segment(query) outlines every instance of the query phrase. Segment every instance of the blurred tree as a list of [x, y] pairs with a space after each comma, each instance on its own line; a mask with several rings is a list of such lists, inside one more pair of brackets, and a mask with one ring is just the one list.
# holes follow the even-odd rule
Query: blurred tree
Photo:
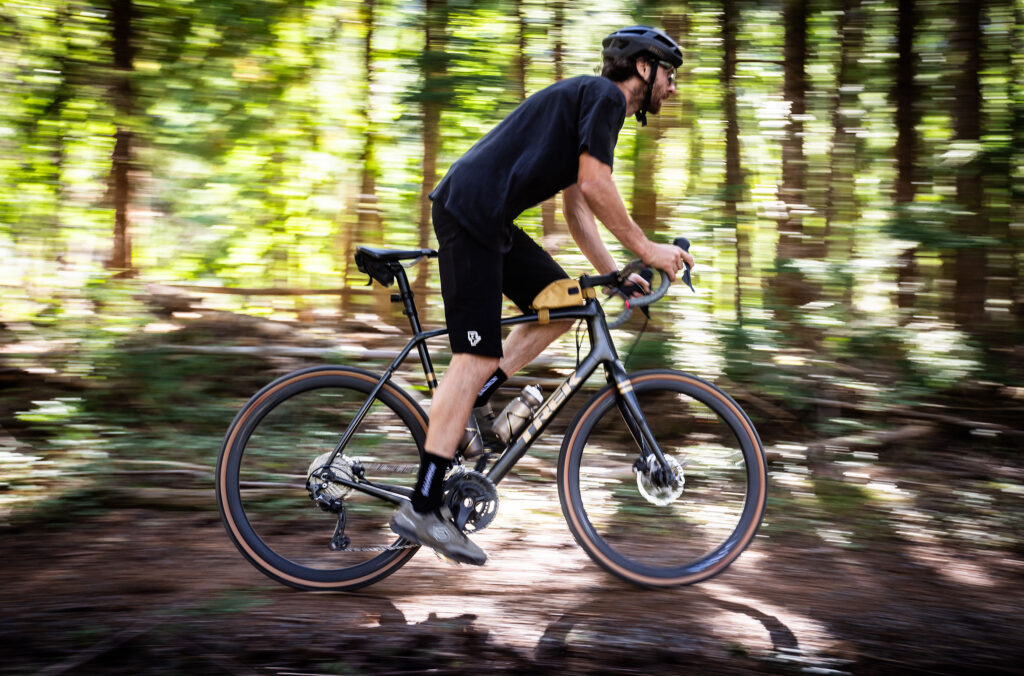
[[1011, 270], [1013, 306], [1015, 321], [1014, 337], [1019, 345], [1024, 334], [1024, 270], [1024, 186], [1024, 3], [1013, 0], [1011, 6], [1012, 19], [1009, 42], [1010, 64], [1008, 78], [1010, 99], [1012, 110], [1010, 126], [1012, 148], [1010, 157], [1011, 181], [1010, 195], [1012, 224], [1009, 234], [1009, 247], [1013, 261]]
[[743, 327], [743, 285], [749, 271], [748, 253], [749, 243], [746, 227], [740, 224], [738, 206], [745, 190], [739, 139], [739, 120], [737, 108], [736, 77], [738, 50], [737, 43], [740, 18], [739, 3], [735, 0], [724, 0], [722, 4], [723, 71], [722, 76], [724, 116], [726, 121], [725, 176], [723, 215], [723, 226], [734, 233], [735, 257], [734, 310], [738, 326]]
[[[423, 249], [429, 246], [432, 234], [430, 193], [439, 179], [437, 165], [442, 139], [440, 131], [441, 112], [451, 100], [450, 81], [447, 75], [449, 56], [447, 50], [447, 31], [449, 11], [446, 0], [426, 0], [425, 11], [422, 17], [422, 27], [424, 38], [424, 47], [419, 60], [421, 76], [420, 88], [409, 100], [419, 104], [422, 121], [422, 135], [423, 147], [418, 226], [418, 246]], [[428, 267], [424, 264], [420, 266], [414, 282], [414, 289], [421, 295], [426, 288]]]
[[690, 160], [687, 167], [685, 192], [689, 195], [696, 194], [702, 172], [703, 154], [703, 144], [699, 124], [698, 97], [693, 96], [694, 82], [694, 70], [697, 66], [700, 53], [693, 29], [694, 27], [693, 14], [697, 9], [686, 2], [680, 11], [679, 34], [679, 43], [683, 56], [683, 63], [677, 74], [677, 89], [680, 98], [679, 115], [680, 126], [688, 133], [687, 155]]
[[[360, 173], [359, 189], [355, 199], [356, 221], [354, 227], [346, 233], [343, 259], [345, 285], [356, 275], [354, 257], [356, 245], [380, 245], [385, 242], [376, 188], [380, 172], [377, 159], [376, 124], [373, 119], [371, 108], [375, 84], [374, 75], [375, 63], [373, 42], [376, 4], [375, 0], [364, 0], [358, 8], [362, 30], [362, 97], [358, 111], [363, 135], [362, 147], [359, 159]], [[342, 309], [346, 314], [351, 310], [351, 295], [345, 294], [343, 298]], [[378, 301], [381, 301], [381, 294], [377, 294]]]
[[[837, 72], [831, 114], [832, 125], [831, 154], [827, 179], [827, 190], [825, 202], [825, 229], [824, 236], [827, 248], [826, 259], [840, 266], [846, 265], [853, 257], [859, 209], [856, 200], [855, 180], [859, 169], [860, 143], [855, 130], [861, 123], [860, 92], [863, 87], [863, 76], [858, 66], [864, 41], [865, 23], [860, 0], [844, 0], [838, 26], [840, 40]], [[847, 274], [840, 274], [840, 292], [836, 295], [842, 300], [843, 314], [848, 314], [852, 308], [853, 283]]]
[[1015, 91], [1015, 56], [1021, 53], [1015, 50], [1014, 29], [1017, 3], [1010, 0], [990, 0], [985, 5], [982, 85], [982, 156], [986, 214], [991, 242], [987, 249], [986, 318], [986, 342], [1002, 351], [1014, 348], [1020, 341], [1014, 284], [1017, 277], [1017, 259], [1019, 255], [1019, 243], [1014, 242], [1014, 223], [1020, 223], [1020, 195], [1015, 195], [1015, 184], [1019, 179], [1015, 135], [1020, 103]]
[[[637, 128], [632, 157], [633, 168], [632, 207], [632, 217], [648, 236], [653, 236], [659, 225], [658, 212], [658, 193], [657, 174], [661, 142], [664, 137], [667, 126], [673, 122], [668, 112], [672, 109], [671, 99], [664, 107], [661, 114], [648, 116], [648, 126]], [[641, 1], [634, 6], [633, 21], [641, 25], [657, 25], [666, 30], [675, 38], [678, 34], [678, 27], [680, 23], [676, 17], [673, 5]]]
[[512, 67], [514, 91], [517, 103], [522, 102], [527, 97], [526, 76], [528, 65], [527, 42], [527, 21], [524, 10], [525, 0], [513, 0], [513, 20], [515, 24], [516, 46]]
[[136, 110], [135, 93], [131, 77], [134, 66], [135, 49], [133, 44], [135, 37], [133, 25], [134, 6], [132, 0], [110, 0], [110, 19], [112, 30], [113, 83], [111, 89], [113, 96], [116, 129], [111, 172], [111, 194], [114, 213], [113, 245], [111, 257], [108, 262], [108, 267], [122, 275], [135, 274], [132, 269], [130, 219], [132, 189], [131, 176], [133, 161], [133, 135], [131, 120]]
[[782, 181], [780, 195], [786, 213], [778, 222], [779, 233], [776, 254], [776, 274], [772, 283], [777, 305], [776, 311], [783, 320], [793, 320], [795, 309], [813, 300], [817, 295], [811, 282], [799, 267], [800, 261], [808, 257], [809, 251], [803, 224], [803, 214], [807, 213], [806, 194], [807, 160], [804, 150], [804, 120], [807, 113], [807, 101], [808, 86], [806, 72], [809, 0], [783, 0], [783, 23], [785, 28], [783, 96], [789, 107], [786, 132], [782, 142]]
[[[918, 58], [914, 45], [915, 34], [919, 20], [916, 0], [899, 0], [897, 27], [897, 50], [896, 75], [892, 95], [896, 105], [895, 120], [897, 137], [895, 147], [896, 173], [894, 197], [897, 218], [913, 218], [911, 210], [916, 194], [915, 179], [919, 146], [917, 126], [920, 119], [920, 111], [917, 103], [920, 93], [916, 80]], [[904, 313], [904, 321], [908, 320], [915, 305], [915, 290], [919, 284], [916, 257], [916, 245], [912, 245], [901, 253], [897, 270], [897, 305]]]
[[955, 25], [953, 35], [953, 51], [957, 64], [956, 89], [953, 109], [954, 143], [956, 150], [956, 194], [961, 213], [955, 220], [958, 245], [945, 253], [947, 269], [955, 283], [953, 296], [948, 306], [960, 327], [967, 332], [976, 335], [984, 327], [986, 294], [987, 258], [984, 240], [988, 234], [988, 223], [985, 211], [981, 153], [981, 85], [980, 81], [982, 38], [981, 24], [983, 0], [955, 3]]
[[[548, 4], [553, 13], [548, 36], [552, 55], [553, 77], [555, 82], [562, 80], [564, 76], [563, 54], [564, 50], [565, 8], [566, 4], [565, 0], [551, 0]], [[555, 234], [558, 229], [556, 214], [558, 201], [558, 195], [541, 204], [541, 212], [542, 230], [546, 240], [548, 236]]]

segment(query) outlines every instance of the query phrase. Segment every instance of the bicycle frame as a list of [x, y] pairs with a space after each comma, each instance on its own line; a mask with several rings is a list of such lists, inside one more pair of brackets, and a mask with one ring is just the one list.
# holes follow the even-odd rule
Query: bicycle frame
[[[652, 452], [662, 468], [668, 468], [667, 462], [648, 425], [622, 363], [619, 359], [600, 303], [592, 297], [582, 306], [550, 310], [550, 320], [583, 319], [587, 324], [590, 350], [574, 371], [544, 402], [527, 425], [510, 444], [486, 474], [495, 485], [499, 483], [523, 456], [569, 399], [578, 392], [599, 366], [604, 366], [608, 383], [615, 387], [618, 407], [645, 460]], [[330, 466], [338, 453], [342, 452], [382, 389], [415, 347], [418, 352], [429, 389], [433, 392], [437, 385], [426, 341], [449, 333], [447, 328], [422, 331], [411, 289], [403, 268], [395, 273], [400, 293], [392, 295], [392, 302], [404, 302], [403, 314], [409, 317], [410, 326], [415, 334], [387, 368], [348, 427], [324, 465]], [[361, 478], [358, 482], [336, 477], [335, 481], [397, 504], [409, 498], [410, 489], [377, 484]], [[502, 327], [540, 321], [536, 313], [501, 319]]]

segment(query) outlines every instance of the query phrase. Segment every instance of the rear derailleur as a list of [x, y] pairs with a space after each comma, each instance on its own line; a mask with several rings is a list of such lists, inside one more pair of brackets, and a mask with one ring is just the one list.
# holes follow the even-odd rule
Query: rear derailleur
[[335, 514], [337, 518], [336, 526], [327, 547], [332, 551], [342, 551], [348, 549], [351, 543], [350, 538], [344, 533], [347, 519], [343, 498], [332, 495], [331, 489], [332, 485], [333, 473], [330, 467], [324, 467], [312, 472], [308, 477], [306, 486], [311, 500], [323, 511]]

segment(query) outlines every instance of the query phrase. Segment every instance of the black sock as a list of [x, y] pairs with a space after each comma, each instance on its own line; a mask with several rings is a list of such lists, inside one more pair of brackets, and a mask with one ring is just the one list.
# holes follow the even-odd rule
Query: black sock
[[416, 512], [426, 512], [438, 509], [443, 505], [443, 482], [446, 474], [452, 463], [451, 459], [445, 458], [426, 451], [420, 466], [417, 480], [412, 498], [412, 505]]
[[486, 404], [494, 393], [503, 383], [507, 381], [508, 377], [501, 368], [498, 368], [487, 381], [478, 393], [474, 406], [476, 408]]

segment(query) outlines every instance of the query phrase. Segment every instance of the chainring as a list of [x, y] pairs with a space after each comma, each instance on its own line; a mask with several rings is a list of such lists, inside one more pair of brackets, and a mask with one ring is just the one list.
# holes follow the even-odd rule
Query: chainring
[[659, 506], [666, 506], [674, 502], [684, 492], [685, 478], [682, 464], [675, 458], [669, 455], [664, 455], [667, 463], [675, 478], [675, 482], [666, 482], [663, 477], [658, 476], [662, 471], [656, 457], [652, 454], [647, 457], [646, 462], [640, 461], [640, 466], [647, 465], [644, 469], [633, 468], [636, 473], [638, 490], [649, 503]]
[[464, 532], [471, 533], [481, 531], [491, 523], [496, 515], [498, 507], [498, 497], [495, 485], [486, 475], [476, 471], [462, 469], [455, 472], [444, 482], [445, 503], [452, 513], [455, 524]]

